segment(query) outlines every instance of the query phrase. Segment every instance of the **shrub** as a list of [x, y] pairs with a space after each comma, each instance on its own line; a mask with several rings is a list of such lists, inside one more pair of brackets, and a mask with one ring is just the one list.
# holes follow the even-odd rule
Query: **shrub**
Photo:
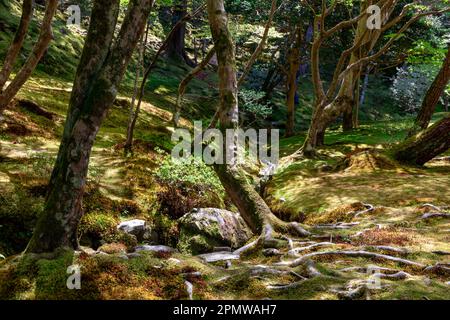
[[168, 215], [173, 218], [177, 219], [194, 208], [207, 207], [211, 207], [224, 208], [224, 204], [225, 192], [219, 180], [214, 171], [200, 160], [196, 158], [192, 157], [185, 159], [173, 159], [169, 156], [165, 156], [159, 166], [155, 173], [156, 178], [161, 188], [158, 194], [161, 212]]

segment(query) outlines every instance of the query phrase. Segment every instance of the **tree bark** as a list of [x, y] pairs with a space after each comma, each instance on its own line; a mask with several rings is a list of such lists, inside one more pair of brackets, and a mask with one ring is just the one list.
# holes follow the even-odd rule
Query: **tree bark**
[[185, 93], [187, 87], [191, 80], [205, 68], [209, 63], [215, 53], [214, 46], [207, 54], [203, 60], [195, 68], [191, 70], [185, 78], [179, 84], [177, 97], [175, 111], [173, 115], [172, 121], [175, 128], [178, 127], [182, 104], [183, 97]]
[[267, 42], [268, 37], [270, 28], [272, 24], [275, 13], [277, 9], [277, 0], [272, 0], [271, 9], [270, 11], [268, 20], [265, 26], [265, 31], [264, 29], [263, 35], [260, 42], [257, 47], [248, 61], [245, 67], [243, 72], [238, 81], [238, 87], [239, 87], [244, 83], [246, 78], [252, 67], [264, 49]]
[[142, 81], [139, 89], [139, 93], [137, 105], [133, 115], [133, 117], [127, 130], [127, 141], [124, 147], [125, 154], [126, 153], [132, 152], [132, 148], [134, 131], [135, 126], [140, 112], [141, 106], [144, 96], [145, 90], [145, 86], [150, 75], [152, 70], [156, 67], [157, 62], [160, 56], [166, 49], [171, 40], [172, 35], [176, 33], [178, 29], [185, 25], [185, 23], [195, 16], [201, 12], [204, 6], [203, 5], [198, 8], [191, 14], [187, 14], [176, 23], [169, 33], [167, 37], [164, 41], [146, 69], [144, 73]]
[[[174, 30], [174, 32], [170, 34], [169, 40], [165, 51], [168, 57], [176, 59], [183, 61], [190, 66], [194, 67], [195, 65], [191, 59], [187, 55], [185, 48], [186, 24], [184, 23]], [[174, 26], [187, 15], [187, 0], [176, 0], [172, 13], [172, 25]]]
[[293, 46], [289, 50], [288, 56], [288, 60], [289, 68], [286, 80], [287, 94], [287, 117], [285, 137], [290, 137], [294, 135], [295, 117], [295, 97], [298, 89], [297, 84], [297, 75], [299, 71], [300, 65], [300, 48], [302, 41], [302, 29], [300, 23], [295, 29], [295, 41]]
[[429, 161], [438, 155], [446, 151], [450, 148], [450, 116], [448, 116], [439, 121], [432, 126], [425, 130], [408, 139], [399, 146], [394, 149], [394, 158], [401, 162], [416, 165], [422, 165]]
[[131, 101], [129, 117], [127, 128], [127, 137], [124, 146], [124, 151], [125, 155], [132, 152], [132, 146], [134, 130], [137, 120], [137, 114], [140, 110], [135, 110], [136, 99], [139, 92], [138, 82], [140, 77], [144, 74], [145, 68], [144, 62], [145, 60], [145, 50], [147, 43], [149, 28], [149, 24], [148, 22], [145, 34], [141, 42], [141, 49], [139, 53], [138, 62], [136, 69], [132, 101]]
[[22, 6], [22, 14], [21, 19], [13, 40], [9, 48], [5, 57], [2, 69], [0, 72], [0, 94], [3, 90], [3, 88], [9, 77], [12, 71], [15, 62], [19, 53], [22, 48], [24, 41], [28, 31], [29, 25], [33, 15], [33, 0], [24, 0]]
[[39, 37], [32, 51], [27, 60], [10, 84], [6, 87], [0, 95], [0, 115], [30, 76], [46, 51], [50, 42], [53, 38], [52, 28], [51, 23], [59, 2], [58, 0], [48, 0], [43, 20]]
[[447, 53], [443, 63], [442, 67], [428, 90], [422, 103], [422, 105], [413, 127], [409, 132], [409, 136], [411, 136], [422, 130], [425, 130], [428, 126], [439, 100], [443, 93], [449, 81], [450, 77], [450, 44], [449, 44]]
[[125, 17], [116, 40], [112, 42], [119, 10], [119, 0], [95, 0], [92, 11], [91, 22], [73, 88], [66, 122], [63, 135], [54, 169], [50, 180], [49, 189], [45, 204], [44, 211], [40, 216], [26, 251], [34, 253], [52, 252], [61, 247], [74, 249], [78, 247], [77, 234], [77, 227], [82, 214], [82, 202], [90, 154], [95, 138], [104, 119], [117, 94], [117, 89], [122, 79], [134, 49], [143, 33], [147, 19], [153, 4], [153, 0], [131, 0]]
[[[272, 230], [279, 231], [287, 231], [303, 235], [308, 233], [296, 223], [287, 224], [278, 219], [271, 211], [265, 202], [250, 184], [243, 171], [234, 161], [237, 157], [235, 145], [225, 145], [223, 149], [224, 155], [228, 154], [232, 154], [231, 160], [224, 164], [217, 164], [214, 168], [224, 188], [238, 209], [241, 215], [251, 229], [256, 234], [262, 233], [269, 237]], [[224, 134], [227, 129], [237, 129], [239, 122], [237, 83], [234, 45], [228, 27], [228, 21], [224, 6], [224, 0], [207, 0], [208, 16], [215, 48], [218, 60], [218, 66], [220, 101], [220, 106], [218, 111], [219, 127]], [[238, 139], [235, 135], [234, 142]]]

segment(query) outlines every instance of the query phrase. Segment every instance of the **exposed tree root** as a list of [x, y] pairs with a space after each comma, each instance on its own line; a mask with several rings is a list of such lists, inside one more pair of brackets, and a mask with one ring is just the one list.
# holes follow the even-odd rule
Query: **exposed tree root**
[[433, 218], [450, 218], [450, 214], [446, 213], [438, 212], [429, 212], [431, 213], [426, 213], [423, 215], [421, 217], [422, 220], [425, 220]]
[[274, 265], [295, 267], [301, 265], [307, 260], [313, 257], [324, 256], [341, 256], [360, 257], [364, 258], [385, 260], [395, 262], [409, 266], [420, 268], [422, 269], [426, 267], [426, 266], [420, 263], [392, 256], [365, 251], [325, 251], [323, 252], [316, 252], [304, 255], [297, 259], [289, 261], [280, 262]]
[[348, 229], [355, 226], [359, 225], [359, 222], [347, 223], [343, 222], [339, 222], [335, 224], [325, 224], [315, 225], [314, 228], [321, 229]]
[[299, 281], [285, 285], [278, 284], [272, 285], [268, 285], [265, 287], [269, 290], [288, 290], [292, 288], [295, 288], [301, 285], [304, 281], [305, 280], [301, 280]]
[[379, 273], [374, 274], [373, 276], [381, 279], [396, 280], [404, 280], [411, 276], [410, 274], [403, 271], [399, 271], [399, 272], [393, 274]]
[[429, 273], [440, 274], [448, 276], [450, 275], [450, 263], [436, 263], [435, 265], [426, 267], [424, 271]]
[[381, 246], [368, 246], [364, 247], [364, 250], [370, 249], [374, 249], [382, 251], [387, 252], [405, 255], [409, 253], [409, 250], [405, 248], [401, 248], [389, 246], [385, 246], [379, 245]]
[[298, 253], [302, 251], [310, 250], [316, 248], [326, 246], [331, 246], [335, 245], [334, 243], [330, 242], [319, 242], [321, 243], [316, 243], [303, 247], [299, 247], [293, 248], [288, 251], [288, 254], [292, 256], [298, 256]]
[[368, 209], [360, 211], [355, 214], [354, 217], [355, 218], [356, 218], [361, 215], [371, 212], [374, 210], [374, 206], [370, 204], [364, 204], [364, 206]]

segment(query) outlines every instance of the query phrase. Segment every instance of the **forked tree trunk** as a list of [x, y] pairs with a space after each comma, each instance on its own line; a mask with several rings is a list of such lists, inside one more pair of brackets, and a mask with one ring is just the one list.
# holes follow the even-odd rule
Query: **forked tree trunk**
[[78, 248], [77, 229], [82, 213], [82, 202], [90, 154], [95, 138], [104, 119], [117, 94], [117, 89], [122, 79], [134, 49], [142, 34], [154, 0], [131, 0], [125, 17], [115, 42], [113, 42], [114, 31], [116, 27], [120, 0], [96, 0], [93, 6], [90, 26], [74, 83], [67, 117], [63, 135], [54, 169], [50, 181], [49, 188], [45, 204], [44, 211], [40, 216], [26, 251], [34, 253], [52, 252], [60, 247], [69, 248]]
[[[207, 0], [208, 16], [215, 48], [218, 60], [219, 89], [220, 95], [220, 103], [218, 114], [220, 122], [219, 127], [224, 135], [227, 129], [238, 129], [239, 120], [236, 69], [234, 44], [229, 31], [227, 16], [224, 6], [224, 0]], [[271, 211], [264, 201], [251, 185], [245, 175], [242, 169], [231, 161], [231, 163], [219, 164], [215, 165], [215, 170], [224, 188], [238, 209], [241, 215], [251, 229], [255, 234], [264, 233], [268, 236], [274, 228], [277, 231], [288, 231], [303, 235], [308, 233], [297, 224], [287, 224], [278, 219]], [[224, 154], [228, 153], [235, 155], [231, 158], [236, 159], [236, 150], [235, 146], [232, 145], [223, 147]], [[236, 144], [236, 136], [234, 141]]]
[[29, 78], [39, 62], [46, 51], [50, 42], [53, 38], [52, 28], [51, 23], [59, 2], [58, 0], [48, 0], [38, 40], [34, 46], [33, 49], [25, 63], [12, 81], [0, 94], [0, 114], [2, 113], [23, 85]]
[[438, 155], [450, 149], [450, 116], [447, 117], [439, 121], [432, 126], [425, 130], [408, 139], [399, 146], [394, 149], [394, 156], [398, 161], [411, 164], [422, 165], [429, 161]]
[[33, 0], [24, 0], [22, 7], [22, 14], [21, 19], [13, 40], [9, 48], [5, 57], [2, 69], [0, 72], [0, 94], [3, 90], [3, 88], [9, 77], [12, 71], [15, 62], [19, 53], [22, 48], [24, 41], [28, 31], [29, 25], [33, 15]]
[[437, 105], [449, 81], [450, 77], [450, 44], [449, 44], [447, 53], [444, 61], [442, 67], [428, 90], [422, 103], [422, 105], [413, 127], [409, 132], [409, 136], [411, 136], [422, 130], [427, 128]]

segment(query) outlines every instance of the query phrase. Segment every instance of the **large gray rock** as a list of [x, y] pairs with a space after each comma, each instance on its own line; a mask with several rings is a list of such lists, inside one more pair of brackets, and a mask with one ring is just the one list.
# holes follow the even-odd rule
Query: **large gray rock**
[[226, 246], [235, 249], [241, 247], [248, 241], [252, 234], [239, 214], [231, 212], [226, 210], [213, 208], [201, 208], [186, 214], [179, 219], [180, 235], [180, 239], [178, 245], [179, 251], [195, 254], [204, 253], [213, 251], [215, 247], [222, 247]]

